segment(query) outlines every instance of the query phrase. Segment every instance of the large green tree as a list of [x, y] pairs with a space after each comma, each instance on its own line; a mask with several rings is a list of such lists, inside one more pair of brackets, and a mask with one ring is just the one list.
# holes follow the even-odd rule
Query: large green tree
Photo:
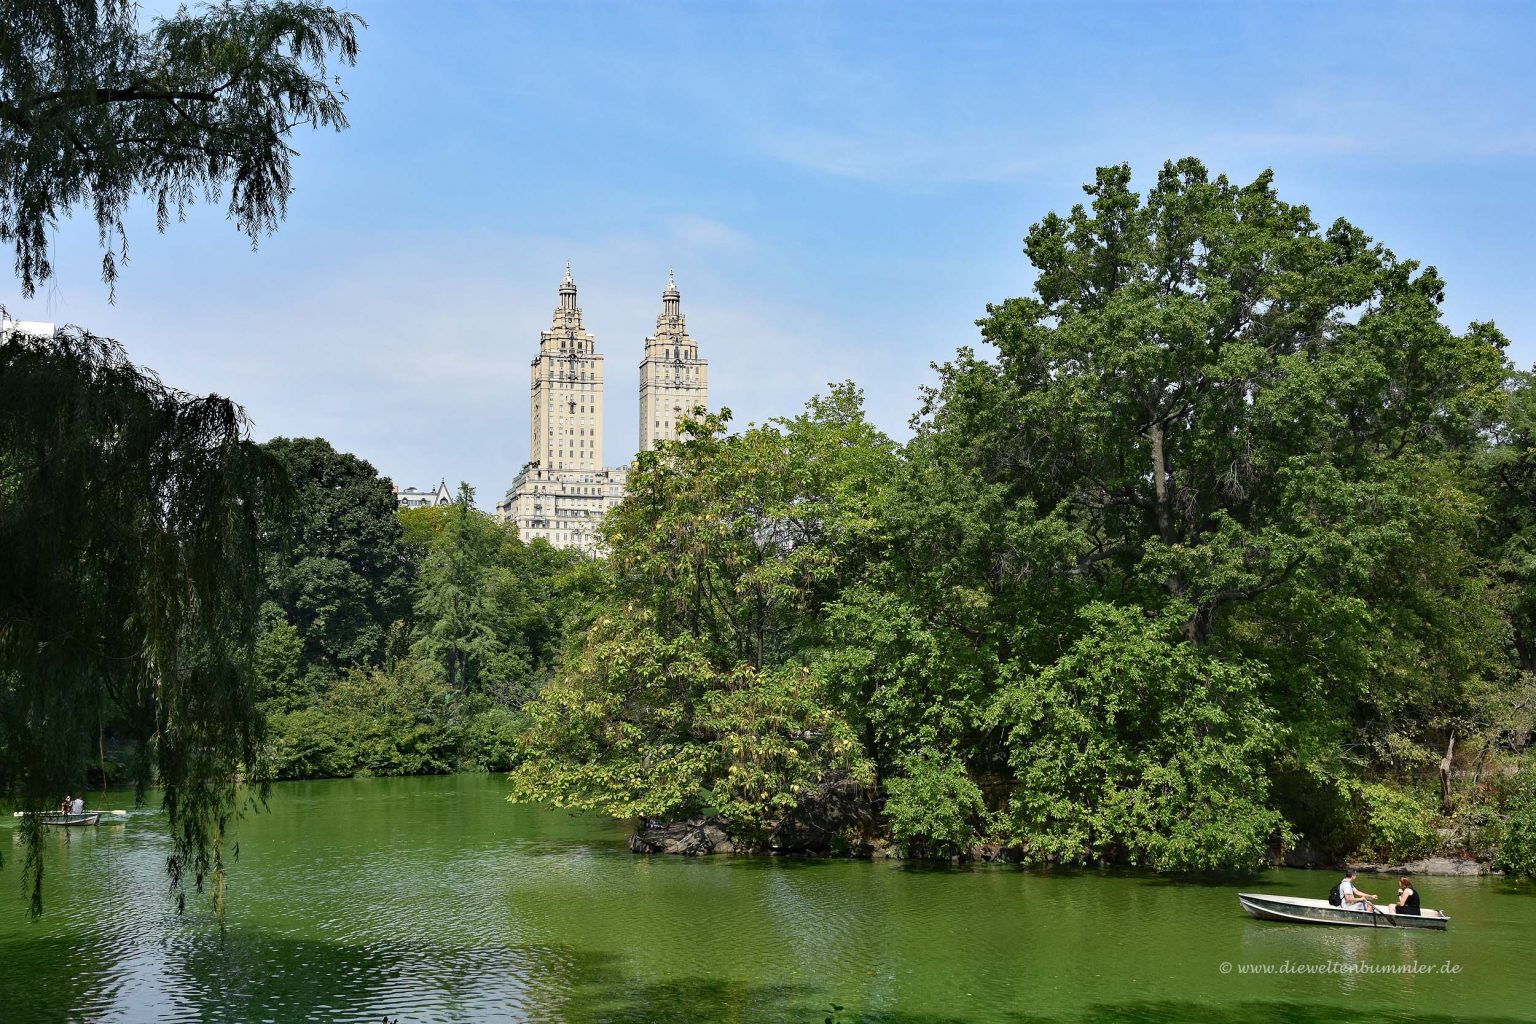
[[134, 195], [144, 193], [153, 201], [161, 230], [199, 199], [216, 203], [227, 189], [227, 216], [254, 242], [283, 219], [292, 187], [292, 130], [299, 125], [346, 127], [345, 96], [326, 64], [333, 54], [348, 65], [356, 59], [359, 16], [314, 3], [285, 0], [240, 0], [187, 10], [141, 25], [139, 6], [127, 0], [5, 0], [0, 5], [0, 198], [0, 241], [12, 245], [23, 296], [53, 275], [49, 241], [61, 214], [88, 207], [101, 236], [103, 278], [111, 285], [128, 250], [122, 217]]
[[[127, 360], [117, 344], [68, 327], [52, 340], [13, 333], [0, 343], [0, 549], [0, 792], [27, 810], [51, 809], [64, 791], [78, 791], [84, 765], [108, 727], [138, 746], [137, 784], [159, 783], [173, 842], [168, 862], [174, 889], [212, 885], [216, 904], [222, 892], [224, 836], [237, 806], [236, 776], [243, 766], [255, 764], [264, 729], [253, 691], [252, 660], [262, 583], [258, 566], [259, 512], [284, 490], [283, 470], [247, 438], [247, 421], [239, 408], [217, 395], [199, 399], [174, 390]], [[32, 817], [24, 821], [26, 865], [34, 911], [40, 910], [43, 872], [40, 829]]]
[[1530, 373], [1521, 373], [1513, 380], [1498, 437], [1488, 448], [1478, 466], [1488, 498], [1489, 523], [1485, 533], [1492, 562], [1508, 588], [1514, 644], [1521, 670], [1536, 674], [1536, 378]]
[[[474, 551], [470, 560], [505, 625], [518, 637], [516, 644], [526, 649], [529, 675], [526, 684], [534, 688], [551, 674], [570, 629], [578, 630], [590, 622], [593, 578], [597, 570], [594, 562], [573, 549], [557, 549], [542, 539], [524, 543], [515, 527], [458, 504], [401, 510], [399, 514], [414, 563], [421, 566], [447, 543]], [[422, 626], [435, 617], [423, 606]]]
[[[1342, 219], [1322, 230], [1304, 207], [1281, 201], [1268, 174], [1238, 186], [1189, 159], [1165, 165], [1145, 197], [1131, 190], [1129, 167], [1101, 168], [1085, 204], [1034, 225], [1024, 247], [1037, 272], [1032, 294], [990, 307], [981, 331], [998, 355], [989, 361], [963, 349], [928, 396], [909, 455], [910, 485], [891, 492], [941, 512], [896, 508], [906, 531], [880, 591], [898, 595], [928, 636], [969, 635], [988, 652], [978, 667], [961, 655], [962, 715], [996, 693], [987, 733], [972, 748], [976, 772], [1002, 776], [1017, 837], [1053, 858], [1096, 858], [1106, 843], [1080, 828], [1087, 819], [1125, 855], [1168, 864], [1253, 861], [1264, 851], [1251, 830], [1244, 844], [1195, 842], [1175, 857], [1135, 838], [1152, 804], [1134, 796], [1146, 781], [1138, 759], [1096, 761], [1107, 777], [1088, 792], [1063, 760], [1042, 760], [1040, 746], [1076, 736], [1102, 715], [1095, 663], [1160, 664], [1185, 686], [1145, 687], [1137, 724], [1119, 740], [1149, 752], [1181, 735], [1202, 735], [1222, 772], [1206, 776], [1213, 809], [1239, 796], [1304, 817], [1306, 801], [1349, 794], [1338, 773], [1359, 773], [1349, 750], [1377, 750], [1394, 734], [1423, 739], [1464, 708], [1468, 688], [1501, 658], [1502, 623], [1486, 570], [1470, 543], [1481, 508], [1465, 474], [1466, 460], [1500, 412], [1507, 369], [1498, 332], [1483, 323], [1455, 333], [1440, 320], [1444, 284], [1433, 270], [1399, 258]], [[1139, 610], [1195, 652], [1166, 648], [1168, 639], [1103, 628], [1114, 616], [1093, 606]], [[914, 700], [911, 677], [876, 682], [867, 705]], [[1278, 719], [1290, 727], [1286, 746], [1245, 729]], [[944, 686], [944, 662], [921, 666], [919, 692]]]
[[691, 421], [685, 439], [642, 454], [629, 479], [629, 494], [603, 521], [603, 538], [608, 551], [595, 623], [571, 651], [554, 682], [529, 709], [532, 725], [512, 781], [520, 797], [655, 819], [707, 814], [722, 818], [740, 838], [761, 839], [812, 794], [866, 773], [858, 741], [831, 702], [816, 666], [827, 603], [854, 577], [871, 545], [873, 497], [894, 469], [895, 446], [864, 419], [859, 394], [848, 384], [811, 403], [805, 415], [727, 434], [728, 412]]
[[350, 454], [338, 452], [325, 440], [276, 438], [263, 446], [288, 472], [294, 500], [281, 521], [274, 522], [265, 539], [263, 564], [267, 582], [267, 598], [281, 614], [268, 620], [274, 627], [284, 622], [296, 629], [303, 645], [299, 678], [314, 669], [331, 676], [348, 666], [377, 664], [392, 624], [410, 617], [412, 568], [391, 485], [368, 462]]

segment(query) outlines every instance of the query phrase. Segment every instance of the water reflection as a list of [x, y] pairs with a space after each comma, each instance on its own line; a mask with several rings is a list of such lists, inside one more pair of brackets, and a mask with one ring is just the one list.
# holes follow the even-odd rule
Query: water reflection
[[[198, 910], [178, 919], [165, 896], [163, 833], [139, 826], [49, 838], [48, 915], [28, 923], [23, 900], [0, 901], [0, 1016], [7, 1020], [377, 1021], [386, 1014], [408, 1024], [463, 1022], [821, 1021], [834, 1001], [847, 1007], [841, 1020], [936, 1024], [952, 1021], [1226, 1021], [1507, 1022], [1529, 1018], [1523, 982], [1536, 946], [1536, 903], [1492, 881], [1447, 879], [1425, 884], [1456, 919], [1450, 933], [1333, 929], [1252, 922], [1235, 905], [1236, 883], [1197, 884], [1118, 873], [1035, 873], [1006, 868], [928, 870], [893, 863], [637, 858], [624, 849], [622, 831], [605, 822], [505, 804], [498, 778], [322, 782], [277, 788], [270, 813], [244, 823], [226, 931]], [[1222, 975], [1219, 963], [1356, 963], [1405, 966], [1451, 960], [1467, 965], [1463, 975]], [[1282, 872], [1241, 886], [1308, 894], [1331, 883], [1322, 873]]]

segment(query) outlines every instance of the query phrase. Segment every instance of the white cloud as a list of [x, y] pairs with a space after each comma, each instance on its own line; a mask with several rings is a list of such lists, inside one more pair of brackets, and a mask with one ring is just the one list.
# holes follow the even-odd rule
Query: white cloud
[[706, 217], [688, 214], [682, 214], [668, 219], [666, 227], [675, 243], [688, 250], [745, 250], [753, 247], [753, 240], [747, 235], [720, 221]]

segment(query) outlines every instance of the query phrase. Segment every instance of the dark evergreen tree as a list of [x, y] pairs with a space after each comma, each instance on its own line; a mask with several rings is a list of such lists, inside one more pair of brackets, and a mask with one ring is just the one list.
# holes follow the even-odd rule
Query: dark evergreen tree
[[304, 640], [301, 678], [314, 668], [331, 675], [345, 667], [377, 664], [383, 653], [385, 638], [392, 623], [409, 617], [412, 569], [391, 486], [369, 463], [353, 455], [338, 452], [326, 440], [276, 438], [263, 446], [287, 470], [293, 487], [293, 503], [286, 530], [270, 529], [264, 538], [263, 566], [267, 582], [267, 597]]
[[473, 507], [474, 491], [462, 483], [457, 500], [446, 513], [422, 564], [417, 585], [415, 656], [438, 667], [449, 688], [458, 692], [509, 692], [525, 679], [529, 667], [528, 652], [505, 604], [496, 599], [497, 567], [494, 563], [499, 531], [496, 523]]

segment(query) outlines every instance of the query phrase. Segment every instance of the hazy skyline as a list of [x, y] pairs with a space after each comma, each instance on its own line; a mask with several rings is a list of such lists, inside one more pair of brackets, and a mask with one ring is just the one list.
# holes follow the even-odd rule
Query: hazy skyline
[[62, 223], [56, 239], [57, 280], [23, 302], [13, 276], [0, 296], [13, 317], [77, 323], [123, 341], [131, 356], [185, 391], [226, 393], [249, 409], [258, 436], [323, 436], [407, 487], [468, 480], [489, 509], [528, 456], [528, 368], [570, 258], [586, 322], [606, 358], [608, 462], [622, 462], [636, 446], [636, 370], [673, 266], [692, 334], [709, 360], [712, 404], [732, 407], [739, 424], [792, 413], [830, 380], [856, 379], [879, 426], [902, 438], [930, 364], [974, 343], [986, 303], [1026, 292], [1032, 279], [1020, 240], [1044, 212], [1070, 208], [1098, 164], [1130, 161], [1143, 188], [1163, 160], [1192, 153], [1239, 182], [1273, 166], [1282, 199], [1309, 204], [1321, 224], [1344, 215], [1402, 256], [1437, 265], [1447, 280], [1446, 321], [1493, 320], [1512, 338], [1510, 357], [1525, 368], [1536, 358], [1536, 303], [1531, 300], [1536, 87], [1527, 52], [1536, 17], [1526, 5], [995, 5], [455, 4], [358, 3], [366, 21], [358, 67], [341, 71], [353, 127], [340, 134], [300, 132], [288, 221], [254, 253], [214, 205], [158, 236], [146, 203], [129, 223], [131, 256], [109, 306], [89, 217]]

